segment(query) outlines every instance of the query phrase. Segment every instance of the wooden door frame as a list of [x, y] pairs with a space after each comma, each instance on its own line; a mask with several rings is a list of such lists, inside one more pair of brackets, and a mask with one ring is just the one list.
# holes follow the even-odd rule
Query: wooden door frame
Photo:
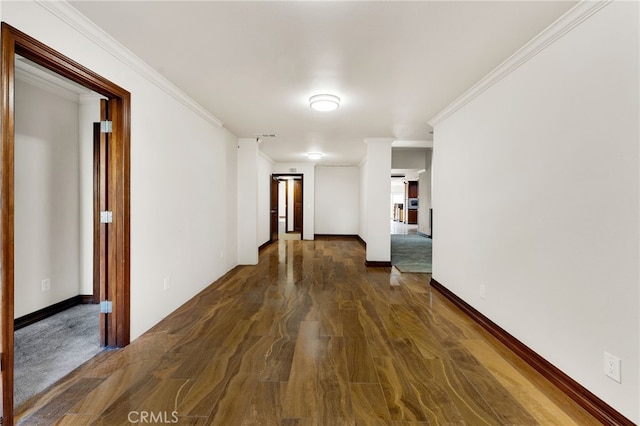
[[284, 182], [285, 193], [284, 197], [285, 203], [284, 211], [285, 215], [285, 234], [289, 232], [288, 228], [289, 222], [289, 184], [290, 180], [286, 179]]
[[18, 54], [44, 67], [112, 100], [112, 141], [109, 154], [112, 160], [109, 166], [110, 204], [113, 215], [113, 222], [108, 236], [110, 249], [106, 261], [110, 272], [109, 285], [114, 295], [111, 318], [116, 332], [108, 346], [124, 347], [130, 342], [130, 93], [67, 57], [2, 21], [0, 33], [0, 91], [2, 110], [0, 114], [0, 314], [0, 359], [2, 374], [2, 416], [5, 425], [13, 425], [13, 376], [14, 362], [13, 358], [14, 274], [14, 209], [15, 83], [15, 55]]
[[299, 186], [300, 193], [300, 197], [299, 204], [301, 205], [300, 212], [300, 223], [298, 223], [300, 231], [301, 239], [302, 239], [303, 228], [304, 216], [304, 206], [303, 187], [304, 183], [302, 179], [293, 179], [287, 183], [291, 182], [293, 187], [293, 195], [292, 199], [293, 205], [293, 229], [292, 233], [297, 233], [296, 224], [297, 224], [296, 217], [296, 205], [298, 202], [296, 195], [296, 187]]
[[[301, 239], [303, 239], [304, 225], [304, 174], [300, 173], [275, 173], [271, 175], [271, 179], [283, 177], [299, 177], [301, 182], [302, 187], [301, 194], [301, 200], [303, 208], [302, 209], [302, 219], [300, 235], [301, 233]], [[285, 231], [288, 232], [288, 206], [285, 215], [287, 216], [286, 221]], [[288, 188], [287, 191], [287, 195], [285, 199], [288, 201]]]
[[[270, 232], [270, 236], [269, 243], [272, 243], [278, 241], [279, 235], [278, 237], [279, 231], [278, 227], [279, 225], [279, 185], [279, 181], [276, 177], [272, 175], [270, 183], [270, 210], [269, 214]], [[276, 205], [276, 209], [275, 215], [276, 217], [274, 226], [273, 211], [274, 200]]]

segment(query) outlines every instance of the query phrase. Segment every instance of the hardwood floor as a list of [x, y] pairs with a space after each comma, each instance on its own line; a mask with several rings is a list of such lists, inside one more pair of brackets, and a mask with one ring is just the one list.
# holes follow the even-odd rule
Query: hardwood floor
[[224, 276], [126, 348], [102, 353], [51, 388], [24, 404], [17, 413], [20, 424], [116, 425], [136, 422], [205, 425], [416, 425], [439, 424], [497, 425], [589, 425], [597, 422], [469, 319], [429, 286], [429, 274], [401, 274], [390, 268], [365, 268], [363, 247], [353, 238], [320, 238], [315, 241], [280, 241], [261, 252], [259, 265], [238, 267]]

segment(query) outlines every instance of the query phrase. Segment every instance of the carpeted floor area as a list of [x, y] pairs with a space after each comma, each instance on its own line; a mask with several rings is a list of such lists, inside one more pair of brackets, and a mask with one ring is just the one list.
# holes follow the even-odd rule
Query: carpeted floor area
[[400, 272], [407, 273], [432, 273], [432, 239], [419, 235], [391, 235], [391, 262]]
[[18, 406], [35, 394], [45, 389], [94, 356], [102, 350], [99, 344], [99, 305], [79, 305], [58, 314], [16, 331], [14, 337], [14, 351], [15, 357], [14, 376], [15, 380], [14, 397], [14, 406]]

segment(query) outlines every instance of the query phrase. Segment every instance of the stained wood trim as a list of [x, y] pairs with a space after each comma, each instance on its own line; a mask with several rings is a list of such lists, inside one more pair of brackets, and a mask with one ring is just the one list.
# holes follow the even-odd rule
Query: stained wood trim
[[604, 424], [609, 425], [634, 426], [634, 423], [549, 362], [523, 343], [460, 298], [436, 280], [432, 278], [430, 282], [431, 286], [439, 292], [473, 320], [486, 330], [548, 380], [593, 416]]
[[390, 261], [365, 261], [365, 266], [370, 267], [391, 267], [392, 265]]
[[366, 243], [361, 237], [360, 235], [356, 235], [356, 238], [361, 245], [366, 249], [367, 244]]
[[0, 176], [0, 248], [0, 300], [2, 315], [0, 319], [1, 332], [0, 347], [2, 370], [2, 403], [0, 415], [8, 426], [13, 424], [13, 385], [14, 361], [13, 357], [14, 337], [14, 249], [13, 207], [14, 197], [14, 98], [15, 76], [15, 52], [16, 42], [13, 34], [3, 23], [1, 29], [1, 47], [0, 92], [2, 107], [0, 122], [1, 131], [0, 162], [1, 171]]
[[333, 239], [331, 238], [338, 239], [357, 239], [360, 237], [354, 234], [314, 234], [314, 238], [318, 238]]
[[259, 252], [263, 250], [272, 244], [278, 241], [279, 240], [272, 241], [270, 240], [266, 242], [259, 247]]
[[93, 304], [93, 295], [78, 295], [59, 302], [18, 318], [14, 319], [14, 330], [17, 330], [40, 321], [64, 311], [72, 307], [82, 304]]
[[[296, 233], [300, 233], [302, 240], [304, 235], [304, 219], [305, 215], [304, 208], [304, 173], [275, 173], [271, 174], [272, 178], [289, 177], [299, 177], [301, 184], [301, 193], [302, 211], [302, 215], [300, 231], [292, 231], [291, 233]], [[289, 209], [287, 204], [286, 210], [285, 232], [289, 234], [288, 227], [288, 223], [289, 219], [288, 214]], [[287, 187], [285, 199], [288, 204], [288, 189], [289, 181], [287, 181]]]
[[99, 303], [94, 301], [94, 296], [92, 295], [78, 295], [80, 296], [75, 296], [79, 298], [79, 304], [96, 304]]

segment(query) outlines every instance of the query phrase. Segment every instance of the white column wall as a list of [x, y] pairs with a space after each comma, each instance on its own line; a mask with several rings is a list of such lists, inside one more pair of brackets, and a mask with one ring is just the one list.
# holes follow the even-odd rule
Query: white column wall
[[[270, 197], [271, 185], [271, 176], [273, 172], [273, 163], [270, 159], [260, 152], [258, 152], [258, 212], [257, 216], [258, 224], [258, 247], [269, 241], [271, 237], [270, 232], [270, 217], [271, 201]], [[240, 199], [243, 197], [244, 191], [241, 189]]]
[[358, 235], [365, 243], [367, 240], [367, 235], [368, 227], [367, 229], [368, 219], [367, 203], [368, 195], [368, 185], [367, 178], [368, 174], [367, 159], [366, 158], [359, 164], [359, 181], [360, 185], [359, 200], [359, 212]]
[[432, 204], [431, 199], [432, 175], [431, 170], [432, 150], [427, 150], [425, 161], [425, 170], [418, 174], [419, 205], [418, 216], [418, 232], [427, 235], [431, 236], [431, 226], [429, 214], [429, 210]]
[[238, 263], [244, 265], [254, 265], [258, 263], [258, 181], [259, 177], [258, 158], [258, 141], [254, 138], [238, 138], [238, 163], [237, 167], [239, 192], [238, 197], [238, 220], [237, 224], [238, 228]]
[[366, 177], [366, 192], [365, 207], [367, 211], [366, 260], [370, 262], [390, 262], [391, 257], [390, 248], [390, 233], [389, 204], [391, 189], [391, 147], [392, 139], [386, 138], [369, 138], [364, 141], [367, 145]]

